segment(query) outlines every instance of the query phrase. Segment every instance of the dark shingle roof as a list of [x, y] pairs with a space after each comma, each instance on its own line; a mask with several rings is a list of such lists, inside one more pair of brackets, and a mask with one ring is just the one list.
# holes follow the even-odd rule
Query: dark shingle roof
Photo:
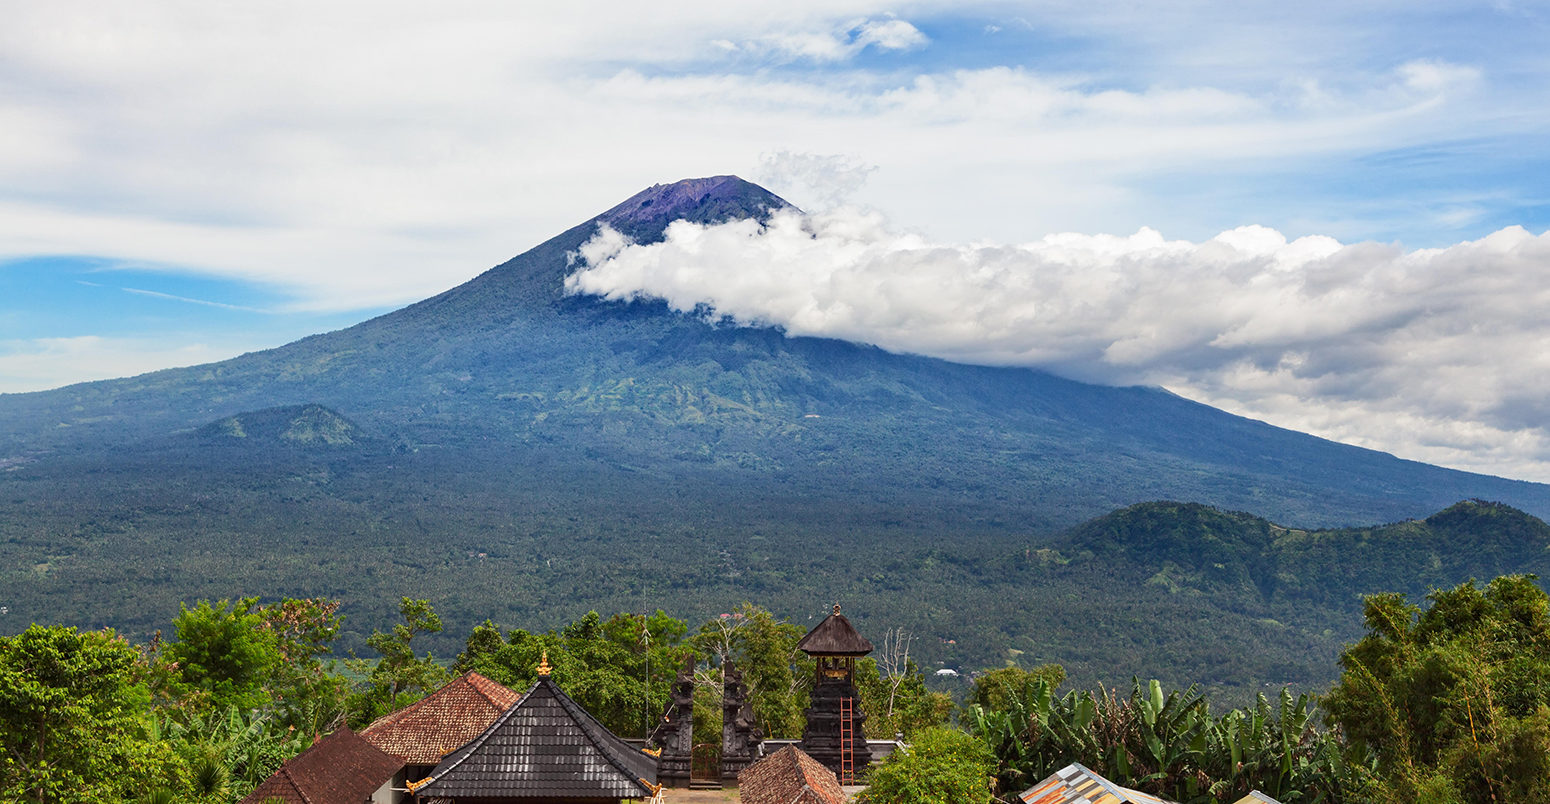
[[839, 613], [839, 607], [835, 606], [833, 613], [818, 624], [797, 643], [796, 647], [809, 655], [836, 656], [863, 656], [872, 651], [874, 647], [870, 641], [860, 635], [845, 617]]
[[800, 749], [788, 745], [743, 770], [738, 776], [739, 796], [742, 804], [844, 804], [847, 798], [834, 773]]
[[359, 804], [392, 778], [403, 765], [401, 760], [380, 750], [346, 727], [342, 727], [283, 764], [277, 771], [241, 800], [240, 804], [256, 804], [277, 797], [288, 804]]
[[382, 750], [399, 757], [409, 765], [433, 765], [480, 734], [520, 697], [518, 693], [476, 672], [468, 672], [410, 706], [379, 718], [361, 731], [361, 736]]
[[425, 782], [415, 785], [415, 794], [423, 798], [493, 797], [506, 798], [574, 797], [642, 798], [650, 796], [656, 780], [656, 759], [635, 748], [607, 730], [566, 695], [546, 676], [541, 676], [527, 692], [480, 735], [437, 765]]

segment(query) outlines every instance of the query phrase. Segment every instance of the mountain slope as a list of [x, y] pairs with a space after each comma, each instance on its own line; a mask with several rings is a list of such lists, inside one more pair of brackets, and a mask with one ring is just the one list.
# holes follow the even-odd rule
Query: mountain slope
[[[733, 176], [656, 186], [454, 289], [360, 325], [223, 362], [0, 399], [0, 582], [12, 613], [0, 630], [31, 619], [153, 628], [166, 621], [179, 599], [257, 594], [326, 594], [347, 599], [356, 636], [388, 621], [399, 594], [434, 598], [453, 631], [486, 617], [538, 626], [588, 609], [680, 603], [697, 616], [750, 598], [796, 611], [822, 610], [837, 597], [857, 597], [861, 618], [905, 617], [944, 634], [974, 615], [949, 604], [965, 584], [989, 584], [980, 560], [1121, 506], [1167, 497], [1250, 511], [1301, 529], [1420, 517], [1467, 497], [1497, 498], [1534, 514], [1550, 514], [1550, 487], [1440, 469], [1234, 417], [1156, 389], [1089, 386], [1031, 370], [966, 366], [831, 340], [786, 337], [778, 331], [721, 326], [671, 312], [660, 302], [613, 303], [563, 294], [568, 257], [604, 223], [647, 241], [677, 218], [706, 222], [759, 214], [786, 202]], [[311, 432], [348, 432], [348, 448], [212, 440], [210, 427], [327, 410]]]

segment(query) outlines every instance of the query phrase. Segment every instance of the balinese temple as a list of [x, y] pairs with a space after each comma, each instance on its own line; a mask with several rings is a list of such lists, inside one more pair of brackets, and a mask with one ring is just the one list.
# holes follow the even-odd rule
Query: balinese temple
[[395, 784], [400, 791], [410, 782], [423, 778], [449, 753], [461, 747], [483, 732], [520, 697], [519, 693], [476, 672], [467, 672], [413, 704], [377, 719], [361, 731], [361, 737], [385, 752], [400, 758], [404, 767]]
[[798, 748], [788, 745], [761, 759], [741, 772], [739, 776], [739, 799], [742, 804], [844, 804], [849, 799], [834, 773]]
[[425, 804], [615, 804], [622, 799], [649, 799], [662, 789], [657, 783], [657, 760], [612, 733], [560, 690], [551, 679], [546, 656], [538, 669], [538, 678], [522, 697], [473, 740], [441, 760], [425, 779], [409, 784], [416, 801]]
[[345, 726], [317, 741], [305, 751], [285, 762], [277, 771], [241, 800], [240, 804], [260, 804], [276, 800], [288, 804], [392, 804], [398, 799], [392, 783], [403, 764], [398, 758], [380, 750]]
[[815, 659], [815, 678], [800, 748], [807, 754], [829, 769], [845, 784], [853, 783], [871, 763], [871, 752], [864, 729], [866, 717], [860, 706], [860, 697], [855, 687], [855, 661], [873, 651], [873, 644], [860, 635], [835, 605], [832, 613], [802, 638], [796, 647]]

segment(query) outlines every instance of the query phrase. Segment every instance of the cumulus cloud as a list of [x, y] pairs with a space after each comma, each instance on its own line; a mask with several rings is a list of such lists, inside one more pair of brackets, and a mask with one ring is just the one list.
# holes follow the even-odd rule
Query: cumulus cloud
[[1322, 235], [1289, 239], [1276, 230], [1257, 226], [1239, 227], [1202, 242], [1171, 240], [1148, 228], [1128, 236], [1057, 234], [1021, 244], [951, 244], [896, 230], [878, 214], [842, 209], [820, 214], [779, 213], [766, 224], [741, 220], [711, 227], [675, 222], [662, 243], [641, 246], [605, 230], [580, 250], [580, 269], [566, 280], [571, 292], [619, 300], [662, 297], [671, 307], [741, 324], [779, 326], [790, 334], [834, 337], [963, 362], [1040, 367], [1077, 379], [1113, 384], [1154, 384], [1249, 416], [1418, 458], [1482, 471], [1550, 479], [1550, 342], [1542, 323], [1550, 303], [1550, 233], [1536, 236], [1516, 226], [1445, 248], [1409, 251], [1376, 243], [1344, 244]]

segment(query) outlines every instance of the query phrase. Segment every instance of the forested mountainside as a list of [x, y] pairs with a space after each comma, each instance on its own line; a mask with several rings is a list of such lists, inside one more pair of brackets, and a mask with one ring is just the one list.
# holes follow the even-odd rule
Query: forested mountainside
[[[1276, 581], [1247, 570], [1260, 601], [1233, 602], [1195, 576], [1216, 577], [1175, 560], [1176, 570], [1137, 551], [1134, 589], [1089, 605], [1097, 593], [1062, 531], [1103, 513], [1157, 498], [1255, 512], [1292, 530], [1421, 518], [1466, 497], [1502, 501], [1532, 514], [1550, 514], [1550, 487], [1424, 466], [1223, 413], [1154, 389], [1089, 386], [1028, 369], [980, 368], [672, 313], [660, 302], [630, 303], [565, 296], [566, 257], [606, 222], [643, 241], [677, 218], [706, 222], [760, 214], [785, 202], [734, 176], [657, 186], [440, 296], [334, 333], [219, 363], [0, 398], [0, 630], [15, 632], [31, 621], [116, 626], [136, 634], [163, 622], [179, 601], [253, 594], [341, 599], [349, 613], [343, 643], [358, 646], [402, 594], [434, 600], [452, 624], [483, 618], [542, 625], [589, 610], [637, 609], [671, 603], [690, 616], [757, 599], [786, 610], [823, 612], [836, 599], [875, 624], [897, 623], [933, 636], [934, 661], [963, 662], [967, 651], [1000, 652], [1009, 637], [1039, 642], [1018, 650], [1095, 652], [1072, 664], [1105, 674], [1173, 655], [1199, 664], [1231, 654], [1223, 685], [1271, 675], [1317, 674], [1343, 632], [1328, 623], [1353, 623], [1359, 579], [1306, 577], [1289, 562], [1275, 563]], [[1331, 618], [1314, 632], [1275, 613], [1276, 593], [1316, 589]], [[1106, 621], [1165, 622], [1099, 646], [1088, 633]], [[1198, 661], [1179, 642], [1219, 635]], [[1446, 580], [1452, 546], [1429, 577]]]

